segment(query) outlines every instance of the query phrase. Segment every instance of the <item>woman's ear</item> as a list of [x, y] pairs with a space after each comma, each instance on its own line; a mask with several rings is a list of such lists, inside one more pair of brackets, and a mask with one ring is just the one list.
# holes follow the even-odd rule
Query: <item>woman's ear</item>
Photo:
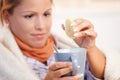
[[9, 14], [7, 10], [4, 10], [3, 13], [3, 18], [6, 24], [9, 24]]

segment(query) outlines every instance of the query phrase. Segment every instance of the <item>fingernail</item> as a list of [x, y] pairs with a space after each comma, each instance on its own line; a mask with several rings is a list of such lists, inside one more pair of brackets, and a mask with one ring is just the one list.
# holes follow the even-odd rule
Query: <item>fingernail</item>
[[75, 37], [79, 36], [79, 33], [75, 33], [74, 36]]
[[76, 24], [77, 23], [73, 22], [72, 21], [71, 26], [75, 26]]
[[75, 76], [79, 78], [83, 77], [83, 74], [78, 74]]
[[92, 33], [88, 31], [84, 32], [87, 34], [91, 34]]
[[84, 76], [84, 74], [78, 74], [77, 76], [80, 78]]
[[78, 28], [74, 28], [74, 30], [72, 31], [77, 32], [78, 30]]
[[80, 77], [83, 77], [84, 75], [85, 74], [80, 74]]

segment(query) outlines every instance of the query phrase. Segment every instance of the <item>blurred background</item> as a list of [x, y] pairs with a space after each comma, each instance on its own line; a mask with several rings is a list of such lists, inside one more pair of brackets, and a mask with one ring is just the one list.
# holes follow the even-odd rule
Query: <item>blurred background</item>
[[120, 0], [54, 0], [53, 11], [54, 9], [53, 14], [54, 14], [53, 17], [53, 29], [57, 30], [58, 32], [62, 31], [61, 26], [61, 24], [64, 24], [65, 19], [70, 18], [84, 18], [89, 20], [94, 24], [95, 30], [98, 34], [97, 41], [97, 45], [102, 46], [106, 46], [120, 50], [120, 41], [119, 43], [120, 39]]

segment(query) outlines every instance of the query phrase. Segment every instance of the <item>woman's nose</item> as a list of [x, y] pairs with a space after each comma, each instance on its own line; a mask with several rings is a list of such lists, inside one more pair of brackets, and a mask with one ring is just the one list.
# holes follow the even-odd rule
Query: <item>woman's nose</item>
[[44, 25], [44, 22], [41, 18], [37, 18], [35, 21], [35, 28], [40, 30], [43, 29]]

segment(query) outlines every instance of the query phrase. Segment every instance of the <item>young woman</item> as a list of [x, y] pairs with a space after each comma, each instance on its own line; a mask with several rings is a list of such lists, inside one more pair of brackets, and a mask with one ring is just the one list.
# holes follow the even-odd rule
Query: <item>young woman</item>
[[[81, 77], [81, 73], [74, 76], [64, 77], [60, 77], [63, 75], [72, 71], [72, 66], [70, 62], [56, 62], [55, 63], [53, 54], [54, 52], [53, 46], [58, 44], [57, 43], [56, 39], [51, 35], [52, 15], [52, 5], [53, 1], [51, 0], [0, 0], [0, 15], [1, 21], [4, 27], [3, 26], [1, 30], [2, 34], [2, 37], [0, 41], [0, 79], [5, 80], [77, 80]], [[88, 21], [83, 19], [77, 19], [75, 20], [74, 21], [75, 25], [74, 40], [80, 47], [83, 47], [87, 49], [87, 57], [89, 64], [89, 69], [86, 69], [86, 72], [90, 72], [93, 74], [85, 74], [86, 80], [94, 80], [96, 76], [98, 78], [103, 78], [105, 65], [105, 58], [101, 51], [97, 48], [95, 44], [95, 40], [97, 35], [92, 24]], [[63, 48], [62, 47], [58, 45], [59, 48]]]

